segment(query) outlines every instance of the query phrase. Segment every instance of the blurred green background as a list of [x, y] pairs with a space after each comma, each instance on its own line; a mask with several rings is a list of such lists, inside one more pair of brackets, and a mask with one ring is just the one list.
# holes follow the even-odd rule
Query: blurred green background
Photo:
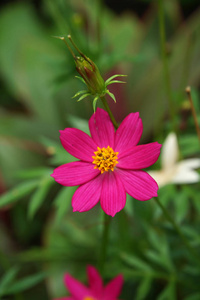
[[[141, 0], [130, 1], [62, 0], [20, 1], [0, 1], [0, 195], [0, 299], [50, 299], [67, 295], [62, 280], [63, 272], [69, 272], [78, 279], [86, 281], [85, 268], [87, 264], [96, 264], [102, 228], [102, 216], [99, 205], [87, 213], [72, 213], [71, 200], [75, 187], [60, 187], [49, 175], [57, 166], [74, 160], [62, 147], [59, 140], [59, 130], [68, 127], [76, 127], [88, 133], [88, 119], [93, 114], [91, 98], [79, 102], [71, 98], [84, 87], [76, 77], [75, 64], [65, 44], [54, 37], [72, 35], [74, 41], [84, 53], [96, 63], [105, 79], [114, 74], [127, 74], [125, 85], [112, 85], [110, 89], [115, 95], [117, 103], [108, 98], [108, 102], [119, 123], [128, 113], [139, 111], [143, 121], [144, 128], [142, 142], [163, 141], [171, 129], [171, 124], [167, 94], [164, 80], [159, 15], [159, 1]], [[126, 208], [113, 219], [105, 278], [105, 282], [119, 273], [124, 273], [125, 282], [121, 297], [125, 300], [173, 299], [200, 300], [199, 280], [200, 276], [200, 267], [189, 254], [153, 200], [142, 203], [128, 196]], [[185, 90], [187, 85], [191, 86], [194, 105], [200, 122], [200, 100], [200, 5], [198, 0], [161, 0], [164, 10], [164, 18], [166, 38], [165, 52], [168, 61], [171, 91], [180, 150], [180, 158], [199, 157], [199, 144], [190, 107]], [[160, 198], [193, 246], [200, 250], [200, 220], [199, 183], [189, 185], [167, 185], [160, 189], [159, 194]], [[160, 169], [160, 160], [154, 167]]]

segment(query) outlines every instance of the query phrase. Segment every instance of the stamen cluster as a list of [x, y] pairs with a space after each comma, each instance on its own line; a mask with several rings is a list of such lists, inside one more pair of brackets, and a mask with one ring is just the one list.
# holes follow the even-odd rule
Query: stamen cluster
[[94, 159], [93, 164], [97, 165], [93, 168], [96, 169], [98, 168], [101, 172], [102, 173], [110, 171], [108, 170], [114, 171], [114, 169], [115, 165], [119, 162], [117, 161], [118, 157], [117, 156], [119, 152], [114, 152], [114, 151], [109, 145], [107, 148], [103, 147], [104, 148], [97, 147], [98, 151], [95, 151], [94, 154], [96, 155], [91, 157]]

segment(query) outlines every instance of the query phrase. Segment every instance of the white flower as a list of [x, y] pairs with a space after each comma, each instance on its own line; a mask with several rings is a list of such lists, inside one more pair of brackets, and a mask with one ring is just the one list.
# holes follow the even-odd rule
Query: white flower
[[200, 181], [200, 175], [193, 169], [200, 168], [200, 159], [198, 158], [186, 159], [178, 162], [179, 151], [178, 146], [177, 138], [175, 133], [170, 133], [167, 137], [163, 145], [161, 152], [161, 170], [157, 171], [147, 171], [157, 182], [160, 187], [170, 183], [182, 184], [187, 183], [195, 183]]

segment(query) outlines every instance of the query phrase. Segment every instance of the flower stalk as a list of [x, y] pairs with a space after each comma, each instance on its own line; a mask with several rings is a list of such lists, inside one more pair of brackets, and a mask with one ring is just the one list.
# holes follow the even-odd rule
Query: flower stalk
[[197, 135], [200, 143], [200, 128], [198, 122], [197, 116], [194, 105], [191, 94], [191, 89], [189, 85], [187, 88], [186, 86], [186, 90], [185, 90], [188, 96], [188, 98], [189, 100], [192, 113], [195, 124]]
[[169, 109], [172, 125], [173, 131], [176, 132], [177, 132], [176, 128], [175, 117], [175, 113], [173, 99], [171, 85], [170, 79], [170, 75], [168, 61], [166, 50], [166, 41], [165, 28], [164, 15], [163, 0], [158, 0], [158, 11], [159, 25], [160, 37], [161, 57], [162, 55], [163, 71], [164, 81], [167, 97], [168, 101]]
[[167, 210], [159, 200], [159, 198], [157, 197], [155, 198], [154, 198], [156, 202], [161, 209], [163, 213], [168, 220], [171, 224], [176, 232], [177, 232], [183, 243], [191, 254], [192, 256], [199, 265], [200, 265], [200, 258], [197, 254], [195, 250], [194, 250], [185, 236], [184, 236], [179, 227], [170, 215]]
[[119, 127], [112, 113], [112, 111], [111, 111], [109, 106], [106, 100], [105, 96], [101, 97], [100, 98], [105, 108], [108, 113], [113, 124], [116, 130], [118, 127]]
[[[101, 274], [103, 274], [104, 270], [104, 265], [105, 265], [107, 250], [108, 246], [109, 228], [110, 230], [111, 217], [104, 213], [104, 225], [102, 235], [101, 246], [100, 251], [98, 264], [98, 268]], [[113, 124], [116, 130], [119, 127], [106, 100], [105, 96], [104, 96], [100, 98], [105, 108], [108, 113]]]
[[101, 242], [100, 246], [100, 250], [98, 264], [98, 270], [99, 270], [102, 275], [104, 271], [105, 261], [106, 263], [106, 258], [108, 246], [109, 232], [111, 221], [111, 216], [109, 216], [105, 213], [102, 214], [104, 214], [104, 218], [103, 229]]

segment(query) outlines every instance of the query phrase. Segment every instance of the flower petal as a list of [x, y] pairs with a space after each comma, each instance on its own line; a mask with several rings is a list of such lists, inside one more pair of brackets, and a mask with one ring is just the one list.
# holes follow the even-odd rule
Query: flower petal
[[65, 297], [63, 298], [58, 298], [53, 300], [74, 300], [74, 298], [70, 297]]
[[167, 137], [165, 140], [165, 142], [163, 144], [161, 155], [161, 163], [162, 169], [169, 169], [173, 167], [178, 159], [179, 153], [177, 137], [175, 133], [171, 132]]
[[111, 147], [115, 146], [114, 145], [114, 136], [115, 132], [114, 131], [114, 127], [107, 112], [102, 109], [98, 108], [97, 108], [96, 112], [93, 114], [89, 121], [89, 127], [91, 134], [91, 136], [99, 148], [110, 146]]
[[117, 171], [116, 171], [119, 175], [121, 180], [122, 180], [126, 192], [134, 198], [142, 201], [151, 199], [152, 197], [156, 197], [157, 195], [158, 186], [155, 180], [147, 173], [141, 170], [131, 171], [133, 170], [127, 170], [117, 169]]
[[123, 209], [126, 203], [126, 195], [124, 187], [119, 177], [115, 171], [114, 172], [108, 171], [110, 172], [105, 172], [102, 188], [101, 198], [100, 200], [101, 206], [105, 213], [114, 217], [114, 215], [118, 212]]
[[65, 186], [74, 186], [83, 184], [89, 181], [97, 176], [101, 172], [97, 169], [94, 169], [94, 165], [90, 163], [79, 161], [75, 161], [77, 162], [73, 162], [62, 165], [56, 168], [51, 176], [55, 179], [56, 182]]
[[102, 279], [97, 270], [92, 266], [88, 266], [87, 269], [88, 276], [90, 289], [93, 291], [94, 295], [98, 296], [99, 298], [102, 294], [103, 288], [103, 284]]
[[152, 143], [151, 143], [143, 145], [139, 145], [132, 148], [130, 148], [126, 151], [122, 153], [119, 153], [118, 158], [118, 162], [117, 166], [118, 168], [129, 169], [139, 169], [146, 168], [150, 166], [156, 162], [158, 158], [160, 153], [160, 149], [162, 145], [156, 142]]
[[200, 176], [196, 171], [185, 168], [177, 167], [177, 172], [172, 178], [171, 182], [178, 184], [191, 183], [195, 183], [200, 181]]
[[200, 168], [200, 159], [198, 158], [193, 158], [189, 159], [186, 159], [179, 162], [177, 164], [179, 167], [187, 169], [195, 169]]
[[91, 162], [93, 161], [92, 157], [97, 148], [97, 146], [90, 136], [88, 135], [84, 132], [78, 129], [74, 128], [67, 128], [64, 130], [60, 130], [60, 139], [63, 146], [67, 152], [68, 152], [75, 157], [79, 159], [84, 161]]
[[103, 300], [111, 300], [111, 299], [115, 300], [119, 295], [121, 291], [123, 283], [123, 276], [120, 274], [107, 284], [104, 290], [104, 295]]
[[77, 189], [72, 198], [72, 205], [74, 213], [76, 211], [77, 211], [81, 212], [90, 210], [93, 207], [97, 204], [100, 199], [102, 184], [102, 175], [100, 175], [98, 176], [92, 180], [82, 185]]
[[89, 289], [77, 280], [74, 278], [69, 274], [65, 274], [64, 278], [64, 282], [67, 288], [73, 297], [78, 300], [78, 299], [82, 300], [84, 297], [92, 295]]
[[140, 119], [139, 114], [138, 112], [136, 113], [132, 113], [127, 116], [122, 122], [117, 130], [115, 134], [115, 144], [114, 148], [116, 152], [119, 152], [124, 151], [129, 148], [131, 148], [136, 145], [139, 141], [141, 137], [143, 131], [143, 127], [141, 117]]

